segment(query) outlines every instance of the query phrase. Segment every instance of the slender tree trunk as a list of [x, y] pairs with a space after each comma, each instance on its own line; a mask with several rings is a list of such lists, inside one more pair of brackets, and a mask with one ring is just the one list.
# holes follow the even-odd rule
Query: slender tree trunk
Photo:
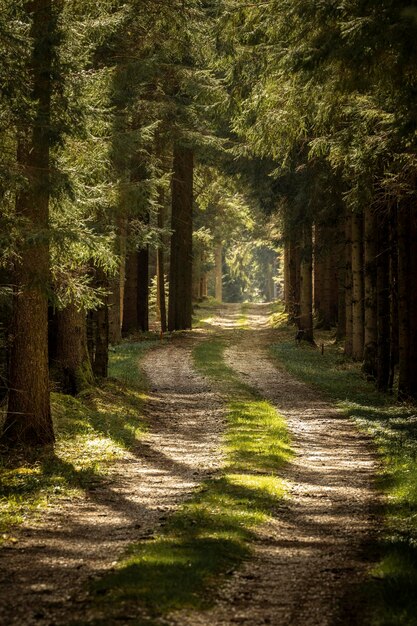
[[312, 343], [314, 342], [313, 333], [313, 298], [312, 265], [312, 229], [311, 224], [303, 224], [303, 230], [300, 272], [300, 307], [299, 328], [304, 331], [303, 338]]
[[[403, 206], [398, 209], [397, 217], [398, 255], [398, 315], [399, 331], [398, 335], [399, 343], [399, 378], [398, 391], [400, 400], [409, 398], [411, 386], [410, 378], [411, 374], [410, 369], [410, 304], [409, 297], [411, 285], [409, 281], [410, 273], [410, 210], [408, 206]], [[415, 289], [415, 285], [411, 287]]]
[[221, 243], [217, 243], [215, 250], [215, 298], [218, 302], [222, 302], [223, 298], [223, 247]]
[[377, 239], [378, 245], [376, 290], [377, 292], [377, 386], [379, 390], [386, 391], [388, 388], [390, 368], [390, 286], [388, 281], [390, 256], [389, 251], [389, 220], [387, 215], [378, 214], [378, 220]]
[[353, 346], [353, 319], [352, 296], [352, 214], [349, 209], [346, 210], [345, 229], [345, 308], [346, 329], [345, 338], [345, 354], [350, 357], [352, 356]]
[[287, 240], [284, 245], [284, 257], [283, 261], [284, 279], [284, 291], [283, 295], [285, 308], [285, 312], [289, 314], [289, 254], [289, 245]]
[[54, 19], [51, 0], [34, 0], [26, 5], [28, 14], [32, 20], [31, 32], [33, 43], [30, 72], [32, 83], [32, 101], [34, 105], [34, 120], [31, 128], [19, 131], [17, 155], [17, 165], [28, 180], [27, 188], [19, 192], [16, 201], [16, 215], [25, 221], [26, 241], [16, 266], [11, 355], [9, 377], [10, 390], [7, 415], [4, 426], [2, 441], [11, 447], [22, 445], [27, 446], [51, 445], [55, 441], [50, 410], [48, 356], [48, 310], [49, 254], [48, 235], [50, 179], [51, 68], [52, 64]]
[[289, 301], [289, 318], [290, 322], [295, 323], [299, 326], [300, 306], [300, 248], [299, 243], [292, 234], [289, 243], [289, 285], [288, 289]]
[[[104, 296], [103, 304], [93, 313], [95, 332], [95, 351], [93, 365], [93, 371], [95, 375], [100, 378], [107, 378], [108, 374], [109, 347], [109, 314], [108, 297]], [[102, 268], [96, 268], [97, 286], [106, 290], [108, 289], [108, 279]]]
[[410, 273], [409, 280], [410, 302], [410, 338], [409, 361], [409, 395], [413, 400], [417, 400], [417, 213], [414, 207], [410, 217]]
[[337, 263], [338, 281], [338, 309], [337, 330], [336, 337], [337, 341], [343, 340], [346, 336], [346, 267], [345, 250], [346, 246], [345, 237], [345, 225], [343, 221], [340, 221], [338, 227], [338, 243], [336, 251], [337, 258], [336, 265]]
[[[166, 294], [165, 291], [165, 255], [163, 245], [159, 245], [157, 252], [157, 307], [159, 311], [161, 328], [161, 332], [165, 333], [167, 330]], [[158, 210], [158, 228], [162, 230], [165, 224], [164, 207], [164, 199], [161, 194], [159, 209]]]
[[174, 150], [172, 192], [172, 229], [169, 292], [168, 327], [170, 331], [188, 329], [192, 327], [192, 237], [193, 179], [194, 159], [192, 150], [175, 145]]
[[110, 280], [110, 284], [109, 288], [110, 292], [109, 301], [109, 340], [111, 344], [117, 344], [121, 342], [122, 338], [123, 307], [125, 280], [126, 248], [126, 218], [122, 215], [117, 221], [118, 232], [117, 241], [117, 252], [120, 258], [119, 266], [119, 270], [116, 276]]
[[124, 303], [123, 308], [124, 312], [123, 317], [123, 334], [128, 334], [138, 330], [138, 255], [137, 251], [130, 252], [126, 259], [126, 276], [124, 292]]
[[323, 309], [324, 295], [324, 261], [323, 238], [323, 227], [320, 225], [316, 225], [314, 229], [314, 303], [314, 307], [317, 318], [317, 327], [322, 328], [324, 315]]
[[146, 332], [149, 330], [149, 247], [148, 246], [138, 251], [137, 256], [137, 327], [139, 331]]
[[360, 213], [354, 213], [352, 217], [352, 317], [353, 321], [352, 344], [352, 357], [356, 360], [362, 360], [364, 353], [364, 285], [363, 262], [363, 215]]
[[396, 208], [391, 208], [390, 215], [390, 274], [389, 278], [390, 288], [390, 318], [391, 322], [390, 339], [391, 352], [390, 357], [390, 373], [388, 386], [391, 391], [394, 385], [395, 371], [398, 364], [398, 253], [397, 230], [397, 212]]
[[54, 372], [58, 379], [61, 388], [64, 393], [72, 395], [76, 395], [85, 388], [93, 384], [93, 374], [87, 344], [87, 325], [86, 314], [84, 310], [79, 310], [75, 304], [70, 304], [62, 310], [57, 311], [57, 349], [54, 367]]
[[[381, 332], [378, 339], [378, 327], [385, 330], [380, 316], [386, 313], [378, 313], [378, 320], [377, 316], [377, 242], [378, 238], [377, 229], [377, 220], [374, 212], [372, 208], [368, 206], [365, 210], [364, 215], [364, 297], [364, 361], [363, 368], [366, 373], [372, 376], [376, 376], [378, 370], [378, 381], [380, 380], [379, 371], [377, 364], [377, 357], [382, 349], [380, 341], [383, 341]], [[381, 285], [378, 286], [378, 299], [380, 311], [384, 301], [382, 297]], [[381, 272], [385, 262], [385, 257], [383, 257], [384, 262], [378, 266], [379, 278], [381, 277]], [[382, 251], [380, 245], [379, 256]], [[385, 238], [381, 237], [381, 242]]]

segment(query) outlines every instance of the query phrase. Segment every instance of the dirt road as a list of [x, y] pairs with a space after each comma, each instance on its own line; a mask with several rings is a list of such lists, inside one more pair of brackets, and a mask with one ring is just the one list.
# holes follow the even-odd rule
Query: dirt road
[[123, 623], [123, 618], [108, 622], [92, 605], [88, 592], [89, 581], [108, 571], [129, 543], [153, 533], [201, 481], [222, 467], [221, 440], [224, 424], [225, 401], [213, 383], [197, 374], [193, 369], [191, 351], [194, 344], [218, 333], [228, 342], [227, 361], [245, 380], [255, 387], [287, 417], [296, 453], [295, 459], [285, 470], [288, 496], [269, 525], [259, 529], [252, 559], [230, 577], [216, 592], [212, 609], [203, 613], [181, 611], [165, 617], [161, 623], [181, 626], [222, 625], [329, 626], [333, 624], [359, 624], [356, 594], [346, 604], [344, 598], [364, 579], [368, 566], [363, 549], [374, 531], [373, 508], [377, 501], [374, 483], [376, 461], [369, 443], [346, 418], [320, 399], [317, 394], [273, 364], [268, 355], [268, 346], [280, 337], [268, 328], [268, 308], [262, 305], [248, 309], [246, 329], [239, 328], [240, 307], [231, 305], [213, 316], [205, 330], [197, 331], [148, 353], [144, 365], [151, 387], [150, 400], [146, 409], [151, 427], [149, 434], [119, 463], [117, 473], [108, 484], [91, 493], [84, 499], [50, 508], [40, 523], [26, 525], [21, 531], [16, 546], [0, 551], [0, 622], [11, 626], [69, 624], [75, 620], [87, 621], [99, 618], [103, 624]]

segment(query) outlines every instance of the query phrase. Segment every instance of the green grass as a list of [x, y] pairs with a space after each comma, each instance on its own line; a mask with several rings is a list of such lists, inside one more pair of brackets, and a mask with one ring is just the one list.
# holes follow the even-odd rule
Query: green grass
[[138, 368], [140, 358], [153, 343], [143, 342], [136, 344], [123, 344], [113, 350], [110, 361], [110, 378], [101, 387], [89, 389], [76, 398], [60, 394], [52, 394], [51, 401], [57, 443], [53, 454], [49, 453], [38, 454], [30, 461], [17, 455], [3, 456], [0, 462], [0, 544], [14, 542], [13, 529], [27, 519], [34, 516], [58, 498], [80, 498], [86, 490], [104, 479], [114, 461], [123, 456], [125, 450], [131, 449], [145, 428], [141, 414], [141, 410], [145, 396], [146, 383]]
[[220, 579], [251, 555], [250, 545], [256, 526], [266, 522], [283, 498], [284, 490], [279, 474], [280, 468], [291, 457], [291, 448], [284, 420], [269, 403], [263, 400], [226, 365], [223, 358], [225, 343], [214, 339], [200, 344], [194, 350], [195, 364], [200, 371], [217, 382], [225, 397], [234, 398], [229, 402], [227, 414], [228, 425], [225, 441], [226, 465], [221, 473], [203, 484], [196, 494], [171, 517], [162, 531], [149, 541], [142, 541], [133, 546], [116, 571], [96, 584], [95, 589], [100, 603], [105, 602], [109, 608], [131, 601], [147, 608], [150, 620], [175, 609], [207, 609], [212, 603], [211, 589], [219, 584]]
[[383, 537], [377, 546], [378, 562], [363, 593], [371, 606], [367, 626], [417, 626], [417, 407], [396, 402], [392, 396], [378, 393], [372, 384], [366, 380], [360, 371], [360, 367], [343, 356], [341, 348], [331, 343], [330, 334], [319, 333], [317, 341], [325, 344], [325, 353], [306, 345], [296, 346], [294, 341], [287, 341], [273, 346], [272, 351], [277, 360], [292, 374], [318, 389], [349, 416], [355, 419], [362, 429], [372, 436], [381, 455], [382, 469], [379, 484], [387, 496]]

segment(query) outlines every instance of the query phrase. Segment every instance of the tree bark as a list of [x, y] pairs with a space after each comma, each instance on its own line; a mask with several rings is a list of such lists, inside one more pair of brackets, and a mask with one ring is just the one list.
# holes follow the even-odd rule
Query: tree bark
[[[410, 303], [409, 299], [410, 289], [410, 221], [410, 208], [406, 205], [400, 207], [397, 214], [398, 258], [398, 317], [399, 363], [399, 374], [398, 393], [400, 399], [409, 399], [411, 387], [410, 356]], [[415, 285], [411, 287], [415, 289]]]
[[295, 323], [299, 326], [300, 304], [300, 248], [299, 243], [292, 234], [289, 241], [289, 283], [288, 287], [289, 307], [289, 318], [290, 322]]
[[356, 360], [362, 360], [364, 353], [364, 285], [363, 262], [363, 215], [360, 213], [354, 213], [352, 217], [352, 318], [353, 322], [352, 341], [352, 357]]
[[50, 409], [48, 354], [48, 317], [49, 245], [50, 148], [51, 100], [52, 83], [51, 76], [53, 44], [54, 19], [51, 0], [35, 0], [27, 5], [28, 16], [32, 19], [31, 34], [33, 41], [30, 72], [32, 83], [32, 101], [34, 105], [34, 117], [29, 128], [18, 132], [17, 165], [27, 178], [27, 187], [18, 193], [16, 200], [16, 215], [26, 221], [26, 240], [15, 268], [15, 287], [12, 329], [12, 341], [9, 377], [10, 388], [7, 417], [5, 421], [2, 439], [9, 447], [50, 445], [54, 443], [54, 435]]
[[215, 299], [221, 303], [223, 299], [223, 247], [221, 243], [217, 243], [215, 250]]
[[345, 337], [345, 354], [350, 357], [352, 356], [353, 344], [353, 325], [352, 292], [352, 214], [349, 209], [346, 210], [345, 225], [345, 308], [345, 326], [346, 330]]
[[300, 306], [299, 329], [305, 331], [302, 338], [314, 344], [313, 329], [313, 303], [312, 248], [312, 229], [311, 224], [303, 224], [303, 230], [300, 271]]
[[[378, 257], [380, 261], [377, 272], [377, 242], [378, 238], [377, 229], [377, 220], [373, 209], [368, 205], [364, 213], [364, 329], [364, 355], [365, 355], [363, 368], [366, 373], [372, 376], [376, 376], [379, 371], [376, 360], [380, 345], [379, 340], [382, 334], [378, 333], [378, 328], [384, 328], [380, 314], [377, 315], [377, 274], [381, 278], [381, 272], [386, 259]], [[382, 297], [382, 285], [378, 284], [378, 300], [380, 309], [385, 301]], [[381, 247], [384, 237], [382, 237], [379, 251], [379, 255], [385, 252]], [[386, 228], [385, 222], [380, 218], [381, 225]], [[385, 242], [387, 249], [389, 244]], [[388, 272], [385, 280], [387, 280]]]
[[124, 334], [126, 335], [137, 330], [138, 328], [138, 254], [136, 250], [127, 255], [126, 262], [126, 275], [124, 291], [123, 320], [123, 325], [122, 329]]
[[388, 388], [390, 369], [390, 286], [388, 281], [390, 257], [389, 250], [389, 220], [387, 215], [378, 214], [377, 242], [378, 246], [376, 291], [377, 293], [377, 386], [379, 390], [386, 391]]
[[192, 325], [192, 233], [193, 181], [194, 159], [192, 150], [175, 145], [173, 162], [172, 199], [172, 228], [169, 290], [168, 331], [190, 329]]
[[[164, 333], [167, 331], [166, 292], [165, 294], [165, 255], [162, 241], [157, 250], [157, 306], [160, 316], [161, 332]], [[158, 228], [163, 229], [165, 224], [164, 207], [164, 197], [161, 195], [157, 218]]]
[[137, 252], [137, 326], [138, 330], [146, 333], [149, 329], [149, 247], [147, 246]]
[[62, 310], [57, 311], [57, 349], [54, 367], [54, 372], [57, 377], [62, 391], [67, 394], [76, 395], [85, 388], [93, 384], [93, 374], [87, 344], [87, 329], [86, 314], [84, 310], [78, 310], [75, 304], [70, 304]]
[[[94, 325], [94, 340], [95, 345], [93, 367], [94, 375], [100, 378], [107, 378], [108, 374], [109, 347], [109, 315], [108, 296], [104, 296], [102, 305], [93, 313]], [[106, 290], [108, 289], [108, 279], [104, 271], [100, 268], [96, 268], [96, 282], [97, 286]]]

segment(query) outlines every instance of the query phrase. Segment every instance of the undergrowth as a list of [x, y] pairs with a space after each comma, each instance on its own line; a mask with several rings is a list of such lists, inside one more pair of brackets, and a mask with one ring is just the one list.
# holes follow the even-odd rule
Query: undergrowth
[[[330, 333], [320, 333], [319, 342], [325, 345], [324, 353], [305, 344], [297, 346], [293, 340], [277, 344], [272, 349], [273, 355], [290, 373], [317, 388], [349, 416], [355, 419], [361, 428], [371, 435], [377, 446], [382, 460], [382, 468], [379, 483], [387, 497], [384, 534], [378, 549], [379, 559], [364, 590], [365, 595], [371, 607], [366, 623], [369, 626], [417, 626], [417, 410], [415, 406], [396, 402], [393, 396], [377, 392], [372, 383], [367, 381], [362, 374], [359, 365], [345, 358], [340, 348], [330, 340]], [[288, 333], [288, 328], [282, 327], [283, 333]]]
[[139, 359], [153, 343], [148, 341], [134, 344], [125, 343], [112, 350], [109, 371], [110, 378], [99, 387], [92, 388], [75, 397], [53, 393], [51, 399], [52, 411], [57, 442], [53, 453], [37, 453], [30, 462], [17, 454], [3, 455], [0, 462], [0, 545], [16, 541], [12, 530], [27, 518], [32, 517], [59, 498], [76, 498], [81, 496], [86, 490], [105, 478], [113, 461], [123, 456], [125, 450], [132, 448], [144, 429], [141, 410], [145, 395], [146, 383], [139, 369]]
[[256, 526], [267, 521], [275, 507], [279, 506], [284, 494], [283, 485], [278, 472], [292, 454], [284, 419], [249, 386], [241, 382], [233, 370], [224, 363], [223, 354], [226, 344], [215, 339], [198, 344], [194, 351], [194, 361], [198, 370], [218, 383], [225, 397], [230, 399], [227, 412], [228, 429], [225, 438], [226, 465], [220, 474], [203, 483], [199, 491], [170, 518], [163, 530], [149, 541], [142, 541], [132, 546], [128, 554], [115, 571], [96, 584], [95, 590], [101, 602], [106, 602], [109, 608], [131, 601], [147, 608], [150, 620], [175, 609], [206, 609], [212, 604], [210, 590], [218, 581], [250, 554], [250, 544]]

